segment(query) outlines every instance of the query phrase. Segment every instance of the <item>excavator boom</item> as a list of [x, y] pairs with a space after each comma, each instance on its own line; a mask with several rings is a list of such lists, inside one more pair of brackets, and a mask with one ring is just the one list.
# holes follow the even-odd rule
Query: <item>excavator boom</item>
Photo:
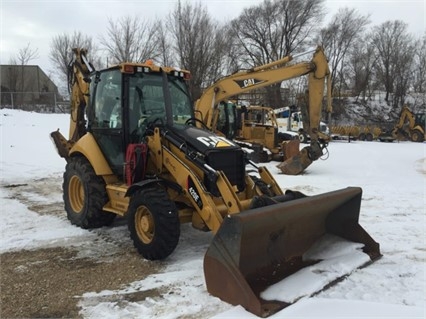
[[218, 129], [217, 123], [219, 115], [219, 111], [218, 107], [219, 103], [225, 101], [234, 96], [253, 90], [298, 77], [308, 75], [308, 82], [307, 103], [302, 106], [303, 118], [303, 126], [306, 132], [311, 138], [311, 144], [278, 166], [284, 174], [295, 175], [299, 174], [313, 162], [323, 155], [322, 149], [326, 146], [320, 144], [319, 131], [322, 103], [325, 89], [327, 89], [327, 111], [331, 113], [330, 80], [330, 73], [326, 57], [322, 47], [317, 47], [312, 57], [311, 61], [292, 64], [288, 63], [293, 60], [293, 56], [288, 56], [276, 61], [245, 71], [238, 72], [228, 76], [218, 81], [206, 89], [196, 104], [195, 108], [201, 114], [202, 120], [207, 127], [214, 131]]

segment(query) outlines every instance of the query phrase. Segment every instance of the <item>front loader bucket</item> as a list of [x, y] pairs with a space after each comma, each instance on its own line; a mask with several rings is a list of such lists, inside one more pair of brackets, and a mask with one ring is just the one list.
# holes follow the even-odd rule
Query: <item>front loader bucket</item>
[[[326, 234], [331, 234], [352, 242], [363, 244], [363, 252], [357, 252], [365, 257], [366, 261], [356, 269], [377, 259], [381, 256], [379, 246], [358, 223], [362, 192], [361, 188], [351, 187], [345, 189], [308, 197], [296, 199], [246, 211], [225, 218], [206, 253], [204, 260], [204, 270], [207, 289], [211, 294], [233, 305], [241, 305], [247, 310], [260, 317], [266, 317], [289, 305], [297, 300], [291, 302], [275, 300], [264, 300], [260, 296], [265, 289], [304, 268], [316, 263], [316, 261], [307, 261], [302, 258], [312, 245]], [[323, 285], [317, 292], [325, 288]]]

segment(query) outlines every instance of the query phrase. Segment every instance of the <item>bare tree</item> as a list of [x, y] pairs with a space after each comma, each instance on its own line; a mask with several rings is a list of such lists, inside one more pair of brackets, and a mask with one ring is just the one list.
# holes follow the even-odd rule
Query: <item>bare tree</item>
[[28, 43], [26, 47], [19, 49], [16, 59], [17, 64], [21, 66], [21, 72], [20, 91], [23, 92], [26, 90], [25, 85], [25, 70], [24, 65], [28, 65], [29, 61], [39, 58], [38, 49], [32, 49], [30, 43]]
[[73, 58], [72, 48], [83, 48], [87, 49], [90, 57], [90, 61], [97, 67], [97, 63], [94, 63], [96, 54], [96, 49], [93, 41], [91, 37], [87, 36], [82, 33], [75, 30], [73, 34], [69, 34], [65, 33], [57, 35], [52, 39], [51, 44], [49, 57], [59, 76], [62, 81], [67, 81], [68, 73], [68, 69], [70, 62]]
[[426, 93], [426, 32], [423, 37], [415, 42], [419, 44], [415, 52], [414, 61], [413, 74], [414, 78], [413, 83], [414, 92], [421, 93]]
[[368, 40], [360, 39], [354, 43], [348, 59], [349, 75], [351, 83], [351, 87], [354, 94], [357, 98], [361, 95], [364, 103], [372, 88], [373, 68], [376, 57], [375, 58], [374, 48], [370, 45]]
[[313, 37], [314, 33], [313, 29], [322, 21], [323, 15], [323, 0], [300, 0], [296, 1], [288, 0], [264, 0], [260, 5], [251, 7], [243, 10], [242, 14], [232, 22], [232, 28], [235, 33], [237, 40], [237, 44], [243, 48], [251, 66], [268, 63], [293, 53], [296, 49], [303, 50], [303, 46]]
[[175, 63], [174, 60], [173, 48], [171, 44], [172, 42], [170, 39], [170, 34], [167, 29], [167, 26], [165, 22], [159, 21], [158, 24], [156, 34], [156, 42], [158, 43], [159, 53], [160, 51], [159, 61], [161, 65], [171, 66]]
[[402, 103], [407, 92], [408, 88], [408, 79], [410, 75], [414, 52], [413, 41], [412, 37], [407, 30], [407, 24], [399, 20], [387, 21], [378, 26], [373, 29], [373, 33], [371, 45], [376, 49], [377, 60], [375, 64], [375, 69], [378, 82], [383, 84], [386, 93], [385, 100], [390, 104], [390, 96], [393, 92], [394, 96], [393, 103], [395, 107]]
[[220, 28], [219, 23], [210, 17], [206, 8], [201, 2], [195, 4], [187, 3], [182, 5], [180, 1], [170, 15], [168, 26], [175, 43], [174, 49], [178, 58], [178, 62], [180, 66], [191, 71], [192, 75], [190, 86], [191, 93], [194, 99], [198, 98], [201, 94], [203, 88], [211, 84], [221, 73], [223, 66], [221, 59], [225, 54], [226, 47], [224, 43], [226, 37], [223, 37], [223, 32]]
[[160, 57], [159, 45], [156, 39], [156, 32], [160, 24], [159, 20], [152, 23], [149, 21], [143, 21], [138, 17], [125, 16], [115, 22], [112, 18], [108, 19], [108, 26], [106, 36], [101, 36], [100, 40], [101, 46], [107, 53], [110, 58], [112, 63], [131, 62], [143, 62], [149, 59], [155, 59]]
[[347, 55], [353, 47], [356, 40], [363, 35], [365, 28], [369, 22], [369, 17], [359, 14], [356, 9], [342, 8], [333, 16], [331, 21], [326, 28], [322, 29], [320, 33], [320, 41], [323, 45], [326, 51], [327, 56], [329, 60], [329, 65], [331, 70], [332, 84], [332, 93], [336, 95], [335, 88], [339, 87], [339, 94], [345, 82], [348, 80], [344, 71], [346, 64]]
[[26, 47], [19, 49], [16, 59], [17, 63], [18, 64], [22, 66], [26, 65], [30, 62], [29, 61], [39, 58], [38, 49], [32, 49], [30, 43], [28, 43]]
[[[235, 38], [235, 43], [241, 50], [241, 57], [248, 66], [252, 66], [264, 64], [274, 61], [292, 53], [297, 50], [302, 51], [315, 34], [314, 30], [322, 20], [323, 16], [323, 0], [264, 0], [260, 5], [254, 6], [243, 10], [240, 16], [232, 21], [231, 25]], [[281, 106], [282, 101], [280, 91], [280, 84], [267, 88], [269, 100], [266, 103], [277, 107]]]

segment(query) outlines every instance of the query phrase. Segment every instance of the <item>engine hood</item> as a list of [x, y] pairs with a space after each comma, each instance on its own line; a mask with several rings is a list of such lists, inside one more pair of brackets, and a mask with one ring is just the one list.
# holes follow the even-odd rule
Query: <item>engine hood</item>
[[231, 141], [210, 131], [204, 130], [191, 126], [181, 125], [175, 125], [167, 129], [174, 137], [182, 142], [186, 142], [190, 146], [200, 152], [204, 154], [210, 151], [215, 150], [221, 150], [230, 149], [235, 150], [240, 148], [238, 145]]

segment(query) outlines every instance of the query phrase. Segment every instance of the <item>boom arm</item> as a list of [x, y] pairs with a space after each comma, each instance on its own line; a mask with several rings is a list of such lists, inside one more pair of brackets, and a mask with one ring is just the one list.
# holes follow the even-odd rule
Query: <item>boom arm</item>
[[69, 66], [69, 84], [71, 88], [71, 117], [69, 135], [70, 142], [73, 143], [83, 136], [86, 132], [84, 114], [85, 109], [89, 102], [89, 86], [90, 82], [89, 75], [94, 69], [92, 65], [88, 61], [86, 57], [87, 50], [76, 48], [73, 49], [74, 57]]
[[408, 121], [409, 125], [410, 128], [414, 127], [415, 123], [414, 115], [411, 111], [407, 106], [404, 106], [402, 109], [399, 120], [398, 121], [395, 126], [396, 129], [400, 129], [403, 128], [404, 124]]
[[[309, 104], [307, 110], [307, 115], [304, 119], [307, 128], [319, 128], [322, 99], [324, 90], [325, 78], [330, 85], [330, 73], [326, 57], [322, 47], [318, 47], [315, 52], [311, 61], [299, 63], [290, 66], [285, 64], [292, 60], [293, 56], [288, 56], [274, 62], [257, 67], [247, 71], [242, 71], [228, 76], [218, 81], [213, 85], [206, 89], [200, 98], [196, 103], [196, 110], [200, 112], [202, 116], [202, 121], [211, 129], [215, 129], [217, 113], [217, 106], [221, 101], [225, 101], [233, 96], [252, 90], [268, 86], [287, 80], [309, 74]], [[327, 97], [328, 102], [327, 111], [331, 112], [331, 105], [330, 90], [327, 90], [328, 94]], [[309, 133], [317, 134], [315, 132], [311, 132], [307, 129]]]
[[89, 86], [90, 80], [89, 75], [94, 69], [92, 65], [86, 60], [86, 49], [73, 49], [74, 57], [69, 66], [68, 80], [71, 93], [71, 113], [69, 136], [68, 141], [59, 131], [59, 129], [50, 134], [60, 156], [68, 160], [69, 156], [69, 152], [72, 147], [86, 132], [86, 123], [84, 115], [85, 109], [89, 102]]

